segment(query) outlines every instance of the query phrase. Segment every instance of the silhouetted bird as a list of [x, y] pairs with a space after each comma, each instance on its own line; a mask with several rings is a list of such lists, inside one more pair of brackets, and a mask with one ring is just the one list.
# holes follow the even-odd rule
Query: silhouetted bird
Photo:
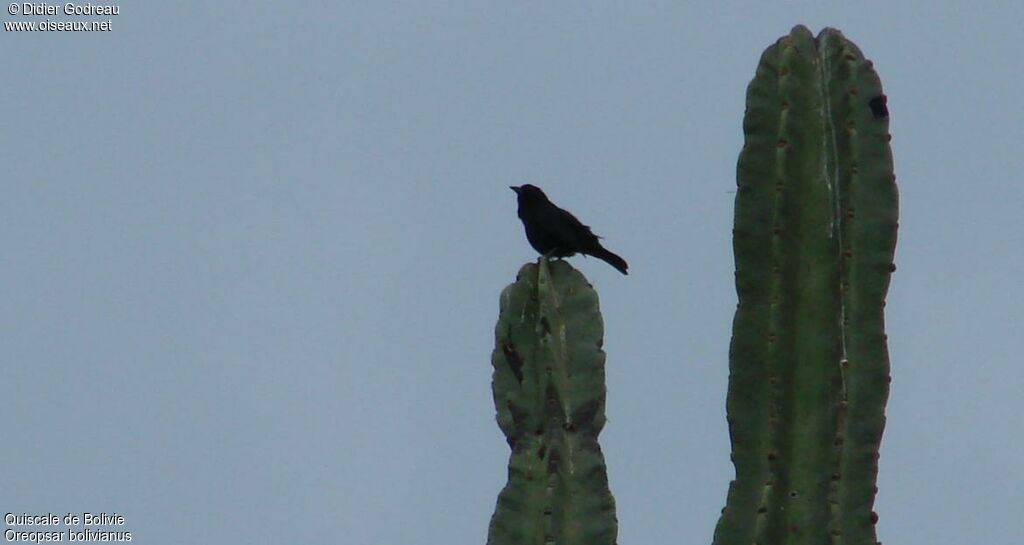
[[627, 274], [628, 264], [622, 258], [601, 246], [599, 237], [592, 233], [590, 227], [583, 224], [569, 212], [560, 208], [551, 202], [540, 188], [527, 184], [520, 186], [511, 186], [518, 196], [518, 216], [524, 225], [527, 238], [533, 248], [544, 256], [551, 257], [568, 257], [578, 253], [587, 254], [607, 262], [623, 274]]

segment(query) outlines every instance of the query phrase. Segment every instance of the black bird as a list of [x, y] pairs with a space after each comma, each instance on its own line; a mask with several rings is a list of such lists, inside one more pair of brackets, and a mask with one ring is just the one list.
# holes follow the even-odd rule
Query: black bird
[[551, 202], [540, 188], [529, 184], [509, 187], [518, 195], [518, 217], [522, 220], [528, 241], [535, 250], [547, 257], [568, 257], [578, 253], [589, 255], [607, 262], [623, 274], [627, 274], [628, 264], [624, 259], [604, 248], [599, 241], [599, 237], [592, 233], [590, 227], [581, 223], [575, 216]]

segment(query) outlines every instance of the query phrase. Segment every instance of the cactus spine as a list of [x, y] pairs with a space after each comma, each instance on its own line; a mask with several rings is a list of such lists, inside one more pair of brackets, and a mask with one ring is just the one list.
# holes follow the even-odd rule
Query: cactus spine
[[515, 282], [502, 291], [493, 355], [493, 391], [498, 423], [512, 449], [507, 484], [499, 495], [487, 542], [491, 545], [599, 545], [616, 543], [617, 524], [605, 466], [597, 438], [604, 424], [605, 384], [602, 322], [597, 295], [582, 274], [563, 261], [548, 262], [544, 259], [522, 267]]
[[736, 474], [714, 536], [715, 545], [833, 544], [876, 545], [874, 501], [878, 454], [889, 384], [889, 362], [883, 323], [884, 298], [889, 285], [897, 228], [897, 197], [888, 132], [888, 114], [878, 75], [856, 46], [835, 29], [826, 29], [816, 38], [801, 25], [764, 52], [748, 91], [744, 123], [745, 143], [738, 162], [734, 236], [738, 304], [733, 327], [727, 412]]

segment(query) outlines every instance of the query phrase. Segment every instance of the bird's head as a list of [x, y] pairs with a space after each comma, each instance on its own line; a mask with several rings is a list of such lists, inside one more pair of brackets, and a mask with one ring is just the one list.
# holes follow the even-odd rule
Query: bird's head
[[541, 189], [531, 184], [525, 184], [521, 186], [510, 186], [510, 188], [517, 194], [520, 201], [534, 202], [535, 201], [546, 201], [547, 197]]

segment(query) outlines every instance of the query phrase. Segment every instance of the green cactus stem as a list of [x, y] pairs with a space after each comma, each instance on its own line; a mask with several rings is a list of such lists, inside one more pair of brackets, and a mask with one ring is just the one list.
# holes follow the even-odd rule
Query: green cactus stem
[[804, 26], [798, 26], [765, 51], [748, 89], [744, 122], [745, 143], [738, 162], [734, 236], [738, 304], [733, 327], [727, 412], [736, 475], [714, 535], [714, 545], [833, 544], [876, 545], [874, 502], [878, 456], [890, 379], [883, 306], [892, 270], [897, 227], [897, 196], [888, 131], [888, 112], [878, 76], [858, 48], [835, 29], [825, 29], [815, 38]]
[[507, 486], [500, 492], [490, 525], [488, 545], [600, 545], [616, 543], [617, 523], [604, 460], [597, 439], [605, 421], [605, 356], [602, 348], [603, 327], [597, 295], [583, 275], [564, 261], [539, 260], [539, 264], [527, 264], [518, 272], [517, 281], [502, 291], [493, 355], [493, 391], [498, 423], [511, 448]]

